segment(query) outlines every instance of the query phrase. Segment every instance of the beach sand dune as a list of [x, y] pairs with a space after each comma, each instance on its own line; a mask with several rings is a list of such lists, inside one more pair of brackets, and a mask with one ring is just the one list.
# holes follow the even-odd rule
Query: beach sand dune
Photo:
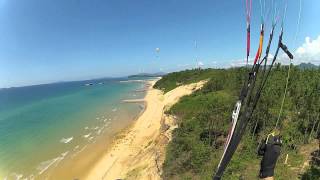
[[164, 114], [164, 111], [179, 100], [183, 96], [190, 94], [194, 91], [202, 87], [205, 81], [188, 85], [180, 86], [173, 90], [164, 94], [159, 90], [151, 88], [156, 81], [150, 81], [151, 87], [150, 85], [145, 98], [146, 105], [146, 109], [132, 126], [120, 134], [118, 138], [115, 139], [112, 146], [106, 153], [94, 166], [89, 172], [86, 179], [92, 180], [103, 179], [107, 180], [120, 179], [150, 179], [155, 180], [160, 179], [161, 171], [161, 167], [164, 160], [165, 148], [171, 138], [171, 132], [175, 127], [174, 118]]

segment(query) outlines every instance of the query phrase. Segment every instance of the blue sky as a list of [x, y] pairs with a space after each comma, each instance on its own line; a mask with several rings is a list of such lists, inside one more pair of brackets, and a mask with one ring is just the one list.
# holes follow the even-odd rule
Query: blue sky
[[[245, 56], [246, 38], [245, 1], [241, 0], [193, 0], [98, 0], [0, 0], [0, 87], [19, 86], [62, 81], [88, 79], [101, 77], [120, 76], [142, 72], [171, 71], [196, 67], [196, 57], [206, 67], [228, 67], [243, 61]], [[285, 24], [285, 40], [290, 48], [296, 50], [301, 62], [304, 61], [319, 62], [320, 53], [317, 48], [320, 43], [320, 26], [318, 21], [320, 17], [320, 0], [303, 0], [300, 28], [296, 42], [293, 43], [297, 25], [300, 0], [289, 0]], [[252, 25], [252, 54], [256, 52], [260, 22], [260, 6], [258, 0], [253, 0]], [[275, 0], [279, 5], [284, 3], [280, 0]], [[160, 48], [160, 53], [155, 52], [155, 48]], [[266, 33], [270, 27], [268, 22]], [[198, 44], [195, 49], [195, 40]]]

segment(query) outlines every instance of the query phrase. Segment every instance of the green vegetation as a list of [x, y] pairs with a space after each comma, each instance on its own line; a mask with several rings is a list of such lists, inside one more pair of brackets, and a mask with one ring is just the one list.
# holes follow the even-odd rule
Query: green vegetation
[[[226, 70], [218, 69], [210, 69], [202, 70], [198, 69], [172, 73], [165, 76], [155, 84], [155, 88], [157, 88], [167, 92], [182, 84], [187, 84], [204, 80], [209, 80], [202, 89], [182, 98], [178, 103], [171, 107], [166, 113], [177, 116], [178, 128], [174, 130], [172, 140], [168, 146], [164, 166], [163, 179], [211, 179], [213, 173], [220, 159], [224, 143], [230, 123], [230, 118], [233, 107], [237, 99], [246, 76], [246, 68], [235, 68]], [[319, 172], [314, 166], [302, 175], [299, 175], [301, 167], [305, 161], [304, 157], [299, 151], [299, 147], [312, 141], [319, 133], [320, 121], [319, 117], [320, 111], [320, 70], [313, 69], [303, 70], [297, 67], [292, 67], [291, 72], [291, 77], [289, 81], [288, 92], [280, 122], [281, 128], [281, 133], [284, 143], [282, 153], [277, 165], [276, 174], [276, 179], [284, 179], [295, 178], [299, 176], [304, 178], [313, 177], [320, 177]], [[260, 158], [257, 156], [256, 151], [259, 142], [273, 129], [277, 119], [285, 86], [286, 78], [288, 70], [288, 66], [282, 66], [279, 64], [274, 68], [261, 97], [254, 114], [248, 125], [246, 133], [243, 138], [224, 175], [223, 179], [257, 179], [259, 168]], [[288, 164], [284, 165], [285, 154], [289, 154]]]
[[204, 80], [209, 79], [213, 77], [216, 77], [216, 74], [227, 70], [223, 70], [201, 69], [196, 69], [194, 70], [187, 70], [180, 72], [176, 72], [168, 74], [162, 77], [162, 79], [156, 83], [154, 87], [160, 89], [161, 89], [165, 92], [167, 92], [183, 84], [188, 84], [197, 82], [201, 80]]
[[319, 179], [320, 175], [320, 170], [319, 166], [312, 165], [310, 169], [309, 168], [305, 174], [303, 174], [302, 179], [304, 180], [308, 180]]

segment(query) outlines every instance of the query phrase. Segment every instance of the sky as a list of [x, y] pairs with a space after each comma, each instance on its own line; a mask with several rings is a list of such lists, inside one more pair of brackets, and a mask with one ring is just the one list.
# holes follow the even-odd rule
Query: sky
[[[229, 67], [243, 64], [246, 53], [246, 29], [245, 0], [239, 0], [139, 0], [0, 0], [0, 87], [9, 87], [65, 81], [79, 80], [106, 77], [118, 77], [143, 72], [170, 72], [198, 66], [209, 67]], [[284, 41], [297, 57], [293, 63], [307, 62], [320, 63], [320, 25], [318, 21], [320, 17], [320, 0], [289, 0], [284, 25]], [[261, 20], [260, 15], [261, 8], [258, 0], [253, 0], [251, 27], [251, 55], [255, 54], [258, 40]], [[279, 20], [283, 16], [285, 0], [274, 0], [279, 8]], [[264, 13], [266, 17], [266, 38], [270, 30], [271, 17]], [[270, 0], [266, 0], [266, 10], [271, 9]], [[298, 25], [300, 6], [302, 11], [299, 26]], [[281, 26], [277, 25], [277, 34]], [[289, 61], [282, 57], [283, 62]]]

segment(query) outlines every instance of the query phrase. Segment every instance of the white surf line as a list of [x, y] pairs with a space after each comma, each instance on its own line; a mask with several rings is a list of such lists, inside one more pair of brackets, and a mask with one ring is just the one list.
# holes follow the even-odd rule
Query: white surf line
[[56, 163], [58, 163], [62, 160], [63, 160], [65, 156], [69, 153], [69, 151], [65, 151], [67, 152], [61, 153], [61, 155], [56, 158], [42, 162], [40, 164], [37, 169], [39, 170], [38, 174], [40, 175], [44, 173], [46, 171], [53, 165]]
[[72, 137], [67, 138], [63, 138], [59, 141], [62, 143], [65, 143], [66, 144], [72, 141], [73, 139], [73, 135]]
[[88, 138], [91, 134], [90, 132], [89, 134], [83, 135], [84, 138]]

